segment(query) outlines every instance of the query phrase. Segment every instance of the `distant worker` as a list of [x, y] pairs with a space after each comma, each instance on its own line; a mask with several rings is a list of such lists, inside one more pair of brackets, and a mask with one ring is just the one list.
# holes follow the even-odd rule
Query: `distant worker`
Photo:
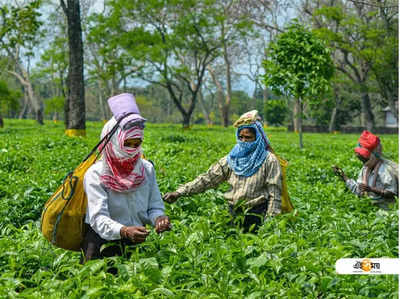
[[351, 179], [346, 176], [341, 168], [335, 165], [333, 168], [334, 173], [338, 176], [345, 182], [348, 189], [353, 193], [359, 196], [367, 196], [371, 198], [373, 203], [385, 208], [389, 202], [393, 202], [395, 196], [398, 196], [398, 165], [392, 161], [384, 158], [382, 154], [382, 146], [378, 137], [368, 131], [363, 131], [359, 139], [358, 145], [354, 150], [357, 157], [363, 164], [358, 176], [357, 180]]
[[281, 199], [282, 189], [282, 173], [279, 160], [273, 152], [268, 139], [265, 133], [257, 111], [253, 110], [244, 114], [235, 122], [234, 126], [238, 128], [236, 132], [237, 143], [226, 157], [225, 156], [216, 163], [211, 166], [206, 173], [199, 175], [196, 179], [181, 186], [174, 192], [166, 193], [162, 198], [167, 202], [172, 203], [182, 196], [189, 196], [193, 194], [204, 192], [205, 190], [216, 187], [223, 182], [227, 182], [232, 188], [223, 195], [228, 201], [231, 213], [234, 218], [239, 215], [244, 215], [243, 227], [245, 232], [256, 230], [261, 225], [264, 218], [270, 216], [274, 216], [281, 213], [282, 207]]
[[88, 169], [84, 178], [84, 187], [88, 201], [86, 217], [85, 221], [88, 225], [88, 230], [83, 242], [83, 263], [89, 260], [123, 254], [126, 246], [144, 242], [149, 233], [145, 226], [147, 224], [154, 226], [159, 233], [169, 229], [170, 225], [169, 219], [164, 212], [164, 207], [156, 180], [155, 172], [152, 163], [142, 158], [141, 144], [143, 140], [144, 119], [140, 114], [133, 95], [125, 93], [113, 97], [108, 100], [109, 105], [113, 113], [114, 117], [105, 124], [101, 134], [101, 139], [111, 130], [120, 118], [129, 113], [120, 123], [118, 129], [113, 135], [110, 141], [103, 150], [102, 158]]

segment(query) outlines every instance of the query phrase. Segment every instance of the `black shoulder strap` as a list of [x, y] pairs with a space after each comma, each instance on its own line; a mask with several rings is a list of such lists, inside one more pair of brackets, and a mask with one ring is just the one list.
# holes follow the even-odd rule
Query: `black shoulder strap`
[[[82, 162], [86, 161], [97, 149], [100, 145], [104, 142], [102, 149], [106, 148], [105, 147], [111, 139], [111, 138], [116, 131], [120, 123], [123, 119], [129, 115], [134, 114], [132, 113], [128, 113], [119, 119], [112, 129], [100, 140], [86, 157]], [[100, 151], [98, 155], [100, 155], [101, 151]]]

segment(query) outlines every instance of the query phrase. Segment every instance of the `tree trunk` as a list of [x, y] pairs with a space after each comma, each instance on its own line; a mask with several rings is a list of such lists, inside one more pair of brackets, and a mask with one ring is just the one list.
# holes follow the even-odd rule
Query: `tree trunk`
[[[64, 99], [64, 122], [65, 128], [68, 128], [69, 122], [69, 117], [70, 113], [69, 110], [70, 110], [69, 105], [69, 99], [68, 90], [67, 91], [67, 95]], [[68, 89], [69, 81], [69, 75], [67, 75], [67, 89]]]
[[212, 124], [212, 122], [210, 118], [210, 112], [206, 109], [206, 105], [204, 99], [203, 93], [202, 93], [200, 89], [199, 94], [199, 98], [200, 106], [202, 110], [208, 126], [211, 126]]
[[299, 132], [300, 120], [300, 104], [299, 99], [296, 99], [294, 104], [293, 113], [293, 124], [294, 130], [295, 132]]
[[80, 5], [79, 0], [67, 0], [67, 6], [63, 0], [60, 0], [61, 5], [67, 18], [68, 28], [69, 63], [68, 88], [68, 93], [65, 110], [66, 114], [66, 134], [69, 136], [85, 136], [85, 102], [84, 85], [83, 62], [83, 50], [82, 33], [80, 11]]
[[190, 121], [191, 115], [188, 113], [182, 113], [183, 120], [182, 123], [184, 129], [189, 129], [190, 127]]
[[397, 99], [396, 99], [392, 101], [390, 101], [388, 102], [390, 109], [390, 110], [397, 121], [399, 120], [398, 115], [398, 108], [396, 107], [396, 103]]
[[329, 132], [333, 133], [332, 132], [337, 129], [336, 128], [335, 124], [336, 122], [336, 118], [339, 105], [340, 107], [341, 101], [341, 100], [338, 95], [338, 91], [336, 87], [334, 87], [334, 88], [335, 106], [332, 111], [329, 126]]
[[103, 96], [103, 92], [101, 82], [99, 79], [97, 82], [98, 93], [98, 97], [100, 109], [101, 115], [102, 120], [104, 121], [108, 119], [106, 113], [106, 109], [104, 103]]
[[209, 65], [207, 68], [210, 74], [213, 81], [217, 88], [217, 97], [218, 107], [220, 111], [222, 124], [225, 127], [229, 126], [229, 106], [227, 107], [226, 103], [227, 95], [225, 95], [222, 85], [218, 80], [216, 77], [214, 70]]
[[298, 122], [299, 141], [299, 146], [301, 150], [303, 148], [303, 144], [302, 127], [303, 111], [302, 106], [301, 99], [297, 99], [299, 109]]
[[263, 104], [265, 104], [265, 103], [268, 99], [268, 90], [267, 88], [263, 88], [262, 90], [263, 98]]
[[336, 120], [337, 110], [337, 106], [335, 106], [332, 111], [329, 125], [329, 132], [332, 133], [336, 128], [335, 124]]
[[190, 126], [190, 119], [194, 109], [197, 97], [197, 90], [195, 91], [191, 90], [192, 95], [191, 97], [191, 101], [189, 109], [185, 110], [181, 103], [182, 103], [182, 96], [183, 96], [182, 92], [177, 96], [174, 91], [172, 84], [169, 80], [166, 84], [166, 87], [168, 91], [170, 96], [181, 114], [183, 119], [182, 121], [182, 125], [184, 129], [188, 129]]
[[119, 87], [117, 83], [116, 77], [115, 73], [112, 78], [112, 96], [113, 96], [119, 93], [118, 90], [119, 92]]
[[4, 124], [2, 116], [0, 114], [0, 128], [3, 128], [4, 126]]
[[27, 112], [28, 108], [28, 101], [27, 96], [25, 91], [24, 94], [24, 102], [23, 107], [19, 114], [18, 118], [21, 119], [25, 119], [26, 117]]
[[226, 94], [225, 101], [222, 113], [223, 115], [223, 123], [224, 127], [228, 127], [230, 125], [229, 118], [229, 113], [232, 96], [231, 72], [231, 63], [229, 57], [226, 41], [225, 40], [223, 45], [225, 66], [226, 80], [227, 93]]
[[222, 112], [223, 121], [223, 125], [224, 127], [228, 127], [229, 125], [229, 105], [223, 105]]
[[19, 56], [18, 54], [19, 50], [16, 50], [16, 53], [12, 52], [8, 47], [6, 50], [8, 54], [14, 61], [16, 67], [18, 71], [9, 71], [7, 72], [15, 76], [24, 88], [25, 98], [25, 104], [31, 103], [32, 109], [33, 107], [34, 116], [40, 125], [43, 125], [43, 105], [41, 101], [35, 96], [32, 85], [30, 80], [29, 69], [25, 69], [20, 62]]
[[59, 71], [60, 81], [60, 95], [65, 99], [67, 98], [65, 88], [65, 84], [64, 73], [63, 71]]
[[369, 94], [367, 90], [367, 88], [363, 83], [361, 86], [361, 97], [362, 103], [361, 103], [363, 122], [363, 126], [365, 126], [367, 130], [372, 131], [375, 127], [375, 123], [374, 116], [372, 112], [370, 99]]
[[41, 102], [37, 98], [34, 93], [32, 85], [29, 76], [28, 72], [19, 64], [17, 62], [17, 68], [18, 68], [20, 73], [19, 73], [12, 71], [8, 71], [9, 73], [14, 75], [19, 81], [23, 87], [24, 89], [25, 104], [31, 103], [33, 110], [34, 116], [40, 125], [43, 125], [43, 106]]
[[223, 90], [219, 90], [221, 89], [218, 87], [217, 88], [217, 106], [218, 106], [221, 118], [221, 125], [224, 125], [224, 95], [225, 97]]
[[41, 108], [43, 107], [39, 108], [39, 110], [35, 111], [35, 115], [37, 122], [41, 125], [45, 124], [44, 123], [43, 116], [43, 108]]
[[37, 100], [35, 95], [34, 94], [32, 86], [29, 80], [27, 78], [27, 89], [28, 97], [33, 105], [34, 110], [35, 118], [40, 125], [42, 125], [44, 124], [43, 119], [43, 107], [41, 103]]
[[103, 96], [101, 89], [99, 89], [99, 96], [98, 94], [99, 103], [101, 114], [101, 116], [103, 121], [107, 120], [105, 109], [104, 105]]

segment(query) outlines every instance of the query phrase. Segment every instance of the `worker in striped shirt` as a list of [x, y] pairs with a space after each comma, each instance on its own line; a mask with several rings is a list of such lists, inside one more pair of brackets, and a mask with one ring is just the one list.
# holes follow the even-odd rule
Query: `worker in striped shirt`
[[215, 188], [223, 182], [227, 182], [231, 187], [224, 195], [229, 204], [231, 214], [234, 218], [240, 215], [244, 215], [242, 225], [245, 232], [252, 231], [256, 231], [266, 217], [278, 215], [281, 211], [282, 174], [279, 160], [273, 152], [268, 139], [265, 133], [257, 111], [253, 110], [244, 114], [235, 122], [237, 143], [229, 153], [210, 167], [207, 172], [200, 175], [192, 181], [180, 186], [176, 191], [167, 193], [163, 197], [164, 201], [171, 203], [175, 202], [179, 197], [192, 195], [203, 192], [208, 189]]

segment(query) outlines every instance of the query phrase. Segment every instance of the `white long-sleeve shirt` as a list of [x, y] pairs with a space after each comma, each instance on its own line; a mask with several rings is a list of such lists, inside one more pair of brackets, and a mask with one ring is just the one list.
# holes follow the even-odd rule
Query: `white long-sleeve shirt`
[[[398, 196], [398, 184], [397, 180], [393, 174], [389, 170], [390, 165], [388, 165], [385, 161], [380, 166], [378, 170], [378, 174], [377, 175], [375, 188], [382, 190], [389, 191]], [[362, 182], [363, 184], [363, 179], [365, 171], [367, 171], [367, 167], [363, 166], [359, 173], [357, 180], [349, 179], [346, 181], [346, 185], [350, 191], [360, 197], [362, 194], [359, 187]], [[375, 174], [375, 170], [371, 170], [367, 179], [368, 181], [368, 186], [372, 186]], [[368, 192], [368, 197], [377, 200], [383, 198], [380, 196], [373, 192]]]
[[143, 160], [145, 175], [145, 180], [135, 191], [129, 192], [117, 192], [104, 186], [101, 182], [100, 177], [102, 170], [102, 162], [97, 162], [88, 169], [84, 177], [84, 188], [88, 199], [88, 203], [85, 220], [100, 237], [106, 240], [114, 240], [121, 239], [120, 230], [122, 226], [141, 226], [147, 224], [155, 225], [155, 219], [159, 216], [164, 215], [164, 206], [158, 186], [153, 165], [149, 161]]

